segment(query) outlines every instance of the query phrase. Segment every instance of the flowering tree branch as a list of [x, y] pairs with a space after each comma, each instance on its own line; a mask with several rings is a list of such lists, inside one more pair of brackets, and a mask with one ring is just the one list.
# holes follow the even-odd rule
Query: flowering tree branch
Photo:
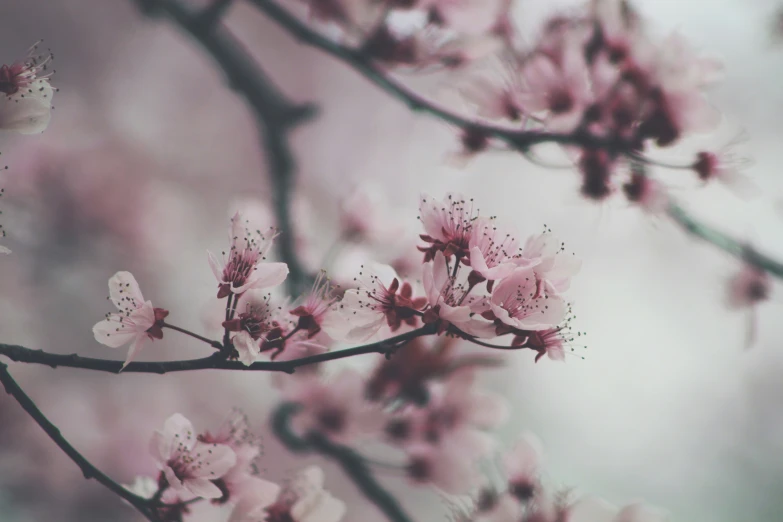
[[135, 0], [148, 16], [165, 15], [201, 44], [225, 74], [231, 88], [243, 96], [253, 111], [267, 158], [273, 193], [273, 204], [277, 225], [282, 232], [278, 240], [280, 257], [288, 266], [290, 272], [287, 281], [290, 294], [295, 295], [310, 283], [295, 251], [293, 225], [290, 214], [290, 204], [296, 168], [294, 159], [288, 143], [288, 135], [296, 127], [312, 118], [317, 111], [313, 104], [296, 104], [288, 100], [228, 29], [219, 23], [219, 19], [228, 7], [230, 2], [215, 2], [202, 12], [198, 12], [175, 0]]
[[84, 357], [74, 354], [66, 355], [56, 354], [15, 345], [0, 344], [0, 354], [16, 362], [45, 365], [53, 368], [60, 367], [78, 368], [111, 373], [150, 373], [157, 374], [210, 369], [248, 371], [274, 371], [292, 373], [299, 367], [366, 354], [377, 353], [390, 356], [401, 346], [415, 338], [433, 334], [436, 328], [428, 325], [421, 328], [384, 340], [356, 347], [324, 353], [286, 361], [263, 361], [247, 366], [237, 361], [226, 360], [225, 355], [217, 352], [210, 356], [197, 359], [161, 362], [132, 362], [123, 368], [123, 362], [98, 358]]
[[159, 520], [150, 508], [149, 501], [132, 493], [109, 477], [91, 463], [62, 436], [59, 429], [43, 414], [33, 401], [22, 389], [9, 373], [7, 364], [0, 363], [0, 381], [8, 394], [12, 396], [32, 419], [39, 425], [59, 448], [80, 468], [85, 479], [93, 479], [129, 503], [150, 521], [155, 522]]
[[[497, 138], [519, 152], [527, 153], [532, 146], [544, 143], [552, 143], [564, 145], [575, 145], [585, 148], [602, 149], [612, 153], [632, 155], [637, 161], [641, 158], [632, 151], [630, 144], [616, 138], [606, 138], [594, 135], [579, 128], [572, 133], [556, 133], [534, 130], [519, 130], [475, 121], [441, 107], [410, 89], [392, 77], [360, 49], [355, 49], [336, 42], [320, 34], [273, 0], [248, 0], [258, 9], [301, 42], [317, 49], [341, 61], [387, 93], [407, 105], [412, 111], [425, 113], [461, 129], [487, 137]], [[783, 279], [783, 263], [749, 249], [740, 241], [720, 232], [696, 219], [672, 199], [666, 211], [672, 220], [687, 232], [706, 241], [733, 256]]]
[[411, 522], [411, 518], [403, 511], [394, 497], [379, 484], [373, 475], [363, 457], [348, 447], [333, 442], [319, 433], [315, 432], [308, 433], [305, 437], [300, 437], [291, 430], [290, 423], [292, 418], [298, 411], [300, 407], [294, 403], [282, 403], [275, 411], [272, 416], [272, 430], [278, 438], [290, 451], [300, 453], [315, 452], [337, 461], [348, 476], [367, 498], [375, 504], [385, 515], [387, 519], [393, 522]]

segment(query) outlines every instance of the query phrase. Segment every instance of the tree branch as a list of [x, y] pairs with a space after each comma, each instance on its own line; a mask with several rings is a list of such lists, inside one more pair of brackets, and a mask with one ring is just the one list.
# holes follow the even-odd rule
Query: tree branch
[[65, 355], [51, 353], [19, 346], [0, 343], [0, 354], [16, 362], [45, 365], [53, 368], [62, 367], [78, 368], [111, 373], [143, 373], [162, 374], [176, 372], [212, 369], [243, 371], [274, 371], [292, 373], [299, 367], [366, 354], [377, 353], [390, 356], [397, 348], [415, 338], [435, 333], [435, 329], [428, 325], [421, 328], [384, 340], [356, 347], [285, 361], [263, 361], [247, 366], [238, 361], [227, 361], [224, 355], [217, 352], [208, 357], [187, 360], [160, 362], [131, 362], [123, 369], [123, 362], [98, 358], [84, 357], [75, 354]]
[[[344, 63], [387, 93], [408, 106], [412, 111], [425, 113], [438, 119], [467, 131], [477, 132], [486, 136], [497, 138], [519, 152], [527, 153], [531, 146], [544, 143], [579, 146], [585, 148], [598, 148], [619, 154], [627, 154], [633, 150], [629, 144], [616, 138], [603, 138], [581, 130], [566, 134], [532, 130], [518, 130], [475, 121], [441, 107], [410, 89], [390, 76], [360, 50], [348, 47], [331, 40], [317, 32], [273, 0], [247, 0], [302, 43], [318, 49]], [[667, 210], [668, 215], [679, 226], [687, 232], [708, 242], [720, 249], [783, 280], [783, 263], [749, 249], [741, 242], [698, 221], [677, 204], [672, 203]]]
[[38, 408], [33, 401], [22, 389], [10, 375], [7, 364], [0, 363], [0, 379], [7, 393], [13, 397], [30, 416], [46, 433], [59, 448], [80, 468], [85, 479], [93, 479], [129, 503], [150, 521], [157, 522], [158, 519], [151, 510], [147, 500], [132, 493], [121, 485], [113, 480], [92, 464], [63, 437], [59, 430]]
[[177, 0], [135, 0], [146, 15], [151, 16], [164, 14], [199, 42], [225, 74], [231, 88], [244, 97], [254, 113], [268, 164], [273, 194], [273, 207], [278, 228], [283, 232], [276, 241], [282, 260], [289, 266], [289, 275], [286, 281], [290, 295], [299, 295], [310, 283], [309, 278], [299, 260], [295, 248], [295, 233], [290, 213], [291, 196], [294, 186], [295, 162], [288, 143], [288, 135], [296, 126], [313, 118], [317, 111], [313, 104], [294, 104], [280, 91], [232, 33], [216, 20], [228, 6], [228, 2], [214, 1], [215, 9], [199, 13]]
[[273, 431], [280, 441], [292, 452], [303, 453], [313, 451], [337, 461], [348, 476], [362, 493], [384, 513], [387, 519], [393, 522], [412, 522], [411, 518], [403, 511], [396, 499], [377, 482], [364, 458], [349, 447], [336, 444], [317, 432], [312, 432], [301, 438], [291, 430], [290, 421], [300, 408], [299, 404], [291, 403], [282, 403], [274, 412], [272, 418], [272, 427]]

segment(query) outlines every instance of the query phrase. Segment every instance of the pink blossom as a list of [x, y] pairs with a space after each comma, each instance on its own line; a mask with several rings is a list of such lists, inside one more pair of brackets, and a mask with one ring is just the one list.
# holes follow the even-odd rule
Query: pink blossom
[[49, 82], [49, 74], [39, 74], [47, 69], [51, 59], [51, 55], [41, 56], [34, 55], [37, 47], [33, 46], [25, 59], [9, 65], [0, 65], [0, 129], [26, 134], [37, 134], [43, 132], [48, 126], [51, 116], [51, 108], [54, 91]]
[[510, 276], [503, 280], [493, 289], [489, 302], [489, 307], [494, 319], [512, 328], [523, 330], [545, 330], [557, 325], [564, 319], [566, 311], [566, 304], [556, 293], [541, 291], [533, 269], [527, 268], [519, 268]]
[[267, 509], [274, 504], [280, 493], [281, 489], [278, 485], [257, 477], [252, 477], [241, 492], [228, 520], [228, 522], [257, 522], [267, 520]]
[[[340, 522], [344, 517], [346, 510], [345, 503], [331, 495], [328, 491], [323, 489], [324, 479], [324, 472], [320, 467], [311, 466], [299, 472], [290, 483], [286, 484], [275, 501], [261, 510], [256, 510], [258, 518], [231, 518], [228, 522], [256, 522], [261, 519], [270, 522]], [[261, 502], [266, 502], [266, 495]]]
[[290, 381], [284, 392], [286, 399], [300, 405], [301, 409], [293, 419], [294, 426], [300, 433], [317, 432], [341, 443], [347, 443], [363, 436], [371, 435], [380, 429], [381, 412], [365, 400], [365, 381], [359, 374], [351, 370], [343, 370], [332, 379], [323, 380], [316, 375], [310, 374], [300, 379]]
[[296, 328], [307, 332], [307, 337], [311, 338], [318, 334], [321, 330], [321, 326], [328, 312], [337, 300], [332, 287], [331, 282], [324, 271], [320, 271], [312, 287], [311, 292], [307, 294], [299, 305], [288, 312], [299, 318]]
[[492, 281], [504, 278], [509, 275], [519, 266], [523, 264], [532, 264], [538, 262], [537, 260], [527, 263], [520, 258], [520, 250], [518, 241], [511, 232], [507, 232], [497, 227], [494, 220], [485, 218], [478, 218], [473, 224], [469, 243], [470, 251], [470, 264], [472, 269], [486, 279]]
[[145, 301], [143, 297], [137, 282], [130, 272], [117, 272], [109, 281], [110, 299], [120, 312], [108, 313], [105, 319], [96, 324], [93, 328], [93, 333], [97, 341], [112, 348], [116, 348], [131, 343], [123, 368], [136, 358], [147, 339], [161, 339], [163, 335], [163, 321], [168, 314], [167, 310], [153, 307], [151, 301]]
[[378, 186], [365, 182], [356, 186], [340, 203], [341, 238], [356, 242], [366, 241], [377, 244], [383, 244], [396, 238], [404, 232], [393, 216], [392, 210]]
[[547, 290], [561, 293], [569, 289], [571, 278], [581, 269], [581, 261], [572, 254], [568, 256], [565, 252], [564, 243], [560, 241], [549, 232], [529, 237], [519, 257], [521, 267], [531, 266], [537, 282], [536, 298], [540, 296]]
[[574, 129], [581, 121], [584, 112], [592, 100], [587, 68], [579, 46], [569, 45], [559, 61], [553, 60], [551, 56], [543, 53], [536, 54], [524, 66], [522, 73], [525, 83], [523, 105], [529, 113], [544, 113], [545, 123], [548, 129], [561, 132], [568, 132]]
[[464, 494], [477, 485], [478, 474], [477, 463], [478, 456], [477, 449], [484, 450], [483, 446], [477, 448], [476, 441], [467, 439], [468, 432], [460, 432], [435, 445], [422, 442], [418, 442], [405, 447], [408, 458], [406, 468], [406, 475], [413, 482], [419, 484], [430, 484], [450, 494]]
[[198, 441], [207, 444], [221, 444], [230, 447], [236, 455], [236, 463], [221, 478], [213, 481], [221, 490], [222, 496], [218, 499], [213, 499], [214, 503], [225, 503], [240, 497], [247, 488], [256, 489], [269, 483], [255, 476], [256, 461], [260, 454], [261, 448], [260, 438], [255, 437], [250, 428], [247, 417], [238, 409], [233, 409], [214, 435], [208, 431], [198, 436]]
[[231, 245], [227, 259], [220, 261], [211, 253], [209, 253], [209, 264], [219, 284], [218, 298], [225, 297], [232, 293], [239, 294], [251, 289], [259, 289], [277, 286], [284, 281], [288, 273], [288, 266], [284, 263], [263, 262], [276, 234], [272, 228], [265, 234], [256, 229], [252, 229], [248, 220], [243, 219], [238, 211], [231, 219], [231, 226], [229, 230]]
[[751, 159], [737, 155], [731, 149], [732, 143], [717, 152], [698, 152], [696, 160], [691, 167], [702, 181], [706, 183], [715, 180], [732, 190], [739, 195], [745, 197], [754, 195], [758, 190], [742, 169], [751, 165]]
[[515, 72], [510, 72], [505, 75], [479, 76], [471, 79], [470, 83], [461, 89], [460, 93], [467, 102], [477, 108], [479, 116], [485, 118], [493, 120], [506, 120], [514, 122], [520, 121], [523, 116], [523, 108], [520, 93], [519, 81], [515, 76]]
[[274, 320], [274, 308], [270, 301], [270, 296], [258, 290], [249, 290], [242, 295], [241, 301], [237, 308], [240, 312], [232, 319], [223, 322], [223, 327], [232, 332], [231, 339], [234, 348], [237, 352], [238, 358], [242, 363], [249, 366], [259, 358], [261, 351], [261, 344], [268, 336], [273, 335], [273, 331], [277, 325]]
[[505, 456], [503, 462], [509, 493], [521, 502], [526, 502], [533, 498], [539, 491], [541, 487], [540, 481], [541, 463], [543, 450], [540, 440], [531, 433], [525, 433], [516, 444]]
[[478, 212], [473, 210], [473, 200], [466, 200], [461, 194], [448, 193], [443, 201], [438, 201], [425, 194], [421, 195], [419, 208], [420, 212], [420, 219], [425, 232], [421, 237], [429, 246], [418, 248], [425, 253], [425, 262], [432, 260], [437, 251], [442, 251], [447, 258], [455, 256], [459, 259], [468, 256], [470, 238], [474, 220], [478, 217]]
[[768, 300], [772, 289], [771, 281], [767, 272], [750, 264], [745, 264], [739, 272], [729, 280], [727, 288], [727, 302], [729, 307], [733, 309], [739, 309], [752, 307], [763, 301]]
[[397, 331], [404, 325], [415, 326], [417, 322], [417, 312], [425, 306], [426, 298], [413, 298], [413, 289], [410, 283], [402, 281], [391, 266], [373, 263], [366, 267], [362, 265], [361, 271], [355, 281], [359, 288], [347, 290], [340, 302], [336, 303], [325, 317], [322, 326], [333, 339], [353, 341], [365, 341]]
[[643, 172], [633, 172], [629, 181], [622, 186], [628, 200], [639, 205], [643, 210], [651, 214], [662, 214], [667, 210], [669, 203], [669, 198], [664, 185], [660, 182], [652, 178]]
[[[432, 261], [424, 265], [423, 272], [423, 282], [430, 306], [424, 315], [424, 323], [441, 323], [440, 330], [445, 330], [450, 323], [467, 334], [479, 337], [494, 337], [494, 329], [491, 324], [475, 314], [472, 308], [480, 299], [469, 295], [474, 286], [469, 281], [461, 282], [448, 266], [443, 252], [437, 250]], [[455, 265], [459, 267], [459, 261], [455, 259]]]
[[208, 499], [218, 499], [224, 494], [213, 481], [222, 478], [236, 463], [237, 457], [235, 453], [228, 445], [215, 443], [207, 444], [198, 441], [192, 425], [182, 414], [173, 414], [165, 423], [162, 431], [156, 431], [152, 438], [150, 447], [152, 454], [156, 458], [170, 488], [182, 494], [189, 494]]

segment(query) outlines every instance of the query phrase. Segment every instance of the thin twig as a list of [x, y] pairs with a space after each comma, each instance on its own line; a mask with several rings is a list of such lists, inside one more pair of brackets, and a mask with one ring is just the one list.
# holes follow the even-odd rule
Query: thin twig
[[273, 205], [277, 226], [282, 232], [276, 242], [282, 260], [288, 265], [289, 274], [286, 282], [290, 295], [297, 295], [311, 283], [297, 256], [295, 246], [295, 232], [290, 213], [291, 197], [294, 186], [295, 162], [288, 143], [289, 133], [297, 126], [313, 118], [317, 111], [313, 104], [293, 104], [277, 87], [232, 33], [214, 18], [215, 12], [210, 12], [209, 23], [205, 23], [201, 13], [190, 8], [178, 0], [135, 0], [146, 14], [150, 16], [165, 14], [200, 43], [226, 75], [231, 88], [242, 95], [253, 110], [268, 164], [273, 194]]
[[283, 403], [274, 412], [272, 418], [272, 427], [273, 431], [280, 441], [292, 452], [304, 453], [313, 451], [337, 461], [347, 475], [361, 492], [383, 512], [387, 519], [393, 522], [412, 522], [411, 518], [405, 513], [395, 498], [378, 483], [368, 466], [367, 461], [359, 454], [347, 446], [336, 444], [317, 432], [308, 433], [304, 438], [300, 437], [291, 430], [290, 421], [300, 408], [299, 404], [291, 403]]
[[207, 338], [198, 334], [177, 326], [164, 322], [162, 326], [184, 334], [206, 343], [218, 350], [222, 350], [224, 346], [221, 342]]
[[[499, 139], [525, 155], [531, 146], [543, 143], [552, 143], [564, 145], [575, 145], [586, 148], [600, 148], [620, 154], [632, 152], [631, 146], [621, 140], [598, 137], [583, 131], [563, 134], [532, 130], [518, 130], [475, 121], [441, 107], [410, 89], [392, 77], [358, 49], [347, 47], [320, 34], [273, 0], [248, 0], [258, 9], [301, 42], [322, 51], [347, 65], [391, 96], [407, 105], [411, 110], [428, 114], [440, 120], [463, 129]], [[672, 220], [687, 232], [708, 242], [720, 249], [783, 280], [783, 263], [748, 248], [745, 244], [698, 221], [677, 204], [671, 204], [666, 211]]]
[[430, 325], [384, 340], [356, 347], [324, 353], [286, 361], [263, 361], [247, 366], [238, 361], [227, 361], [224, 355], [217, 352], [208, 357], [196, 359], [161, 362], [131, 362], [123, 369], [123, 362], [98, 358], [84, 357], [74, 354], [66, 355], [56, 354], [15, 345], [0, 344], [0, 354], [14, 361], [49, 366], [53, 368], [60, 367], [78, 368], [111, 373], [143, 373], [162, 374], [176, 372], [212, 369], [243, 371], [272, 371], [292, 373], [299, 367], [366, 354], [377, 353], [388, 356], [402, 345], [415, 338], [432, 334], [436, 331]]
[[129, 503], [150, 521], [157, 522], [158, 518], [151, 510], [147, 500], [134, 494], [118, 483], [113, 480], [92, 464], [63, 437], [59, 430], [38, 408], [33, 401], [16, 382], [9, 372], [6, 364], [0, 363], [0, 379], [7, 393], [13, 397], [30, 416], [46, 433], [59, 448], [80, 468], [85, 479], [93, 479]]

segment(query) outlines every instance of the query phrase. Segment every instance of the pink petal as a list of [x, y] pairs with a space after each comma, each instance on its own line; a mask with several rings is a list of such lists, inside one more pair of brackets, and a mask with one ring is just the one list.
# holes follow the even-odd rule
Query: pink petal
[[135, 359], [149, 339], [144, 333], [136, 334], [135, 338], [131, 344], [125, 360], [123, 364], [122, 369], [123, 369], [131, 362]]
[[132, 341], [136, 336], [136, 332], [128, 327], [120, 328], [121, 324], [118, 317], [112, 314], [113, 319], [105, 319], [97, 323], [92, 330], [96, 341], [108, 347], [115, 348], [122, 346]]
[[175, 413], [166, 420], [161, 434], [159, 450], [159, 454], [167, 460], [173, 458], [178, 455], [183, 451], [188, 451], [193, 448], [196, 442], [196, 436], [191, 422], [181, 414]]
[[220, 478], [228, 472], [236, 463], [237, 458], [235, 453], [228, 445], [218, 444], [209, 444], [198, 442], [191, 451], [191, 455], [200, 455], [200, 464], [194, 472], [196, 476], [209, 478], [211, 481]]
[[120, 271], [109, 279], [109, 283], [110, 299], [117, 308], [121, 310], [128, 308], [132, 309], [141, 307], [145, 301], [140, 290], [140, 288], [135, 278], [130, 272]]
[[183, 488], [189, 491], [196, 496], [206, 499], [216, 499], [223, 496], [223, 492], [216, 485], [206, 478], [191, 478], [183, 481]]
[[219, 283], [223, 283], [223, 268], [222, 264], [212, 253], [208, 251], [208, 262], [211, 269], [214, 275]]
[[259, 265], [252, 276], [249, 279], [248, 283], [238, 288], [234, 289], [234, 293], [241, 293], [251, 288], [256, 288], [256, 289], [273, 287], [282, 283], [286, 278], [289, 272], [287, 264], [275, 262], [276, 263], [263, 263]]

